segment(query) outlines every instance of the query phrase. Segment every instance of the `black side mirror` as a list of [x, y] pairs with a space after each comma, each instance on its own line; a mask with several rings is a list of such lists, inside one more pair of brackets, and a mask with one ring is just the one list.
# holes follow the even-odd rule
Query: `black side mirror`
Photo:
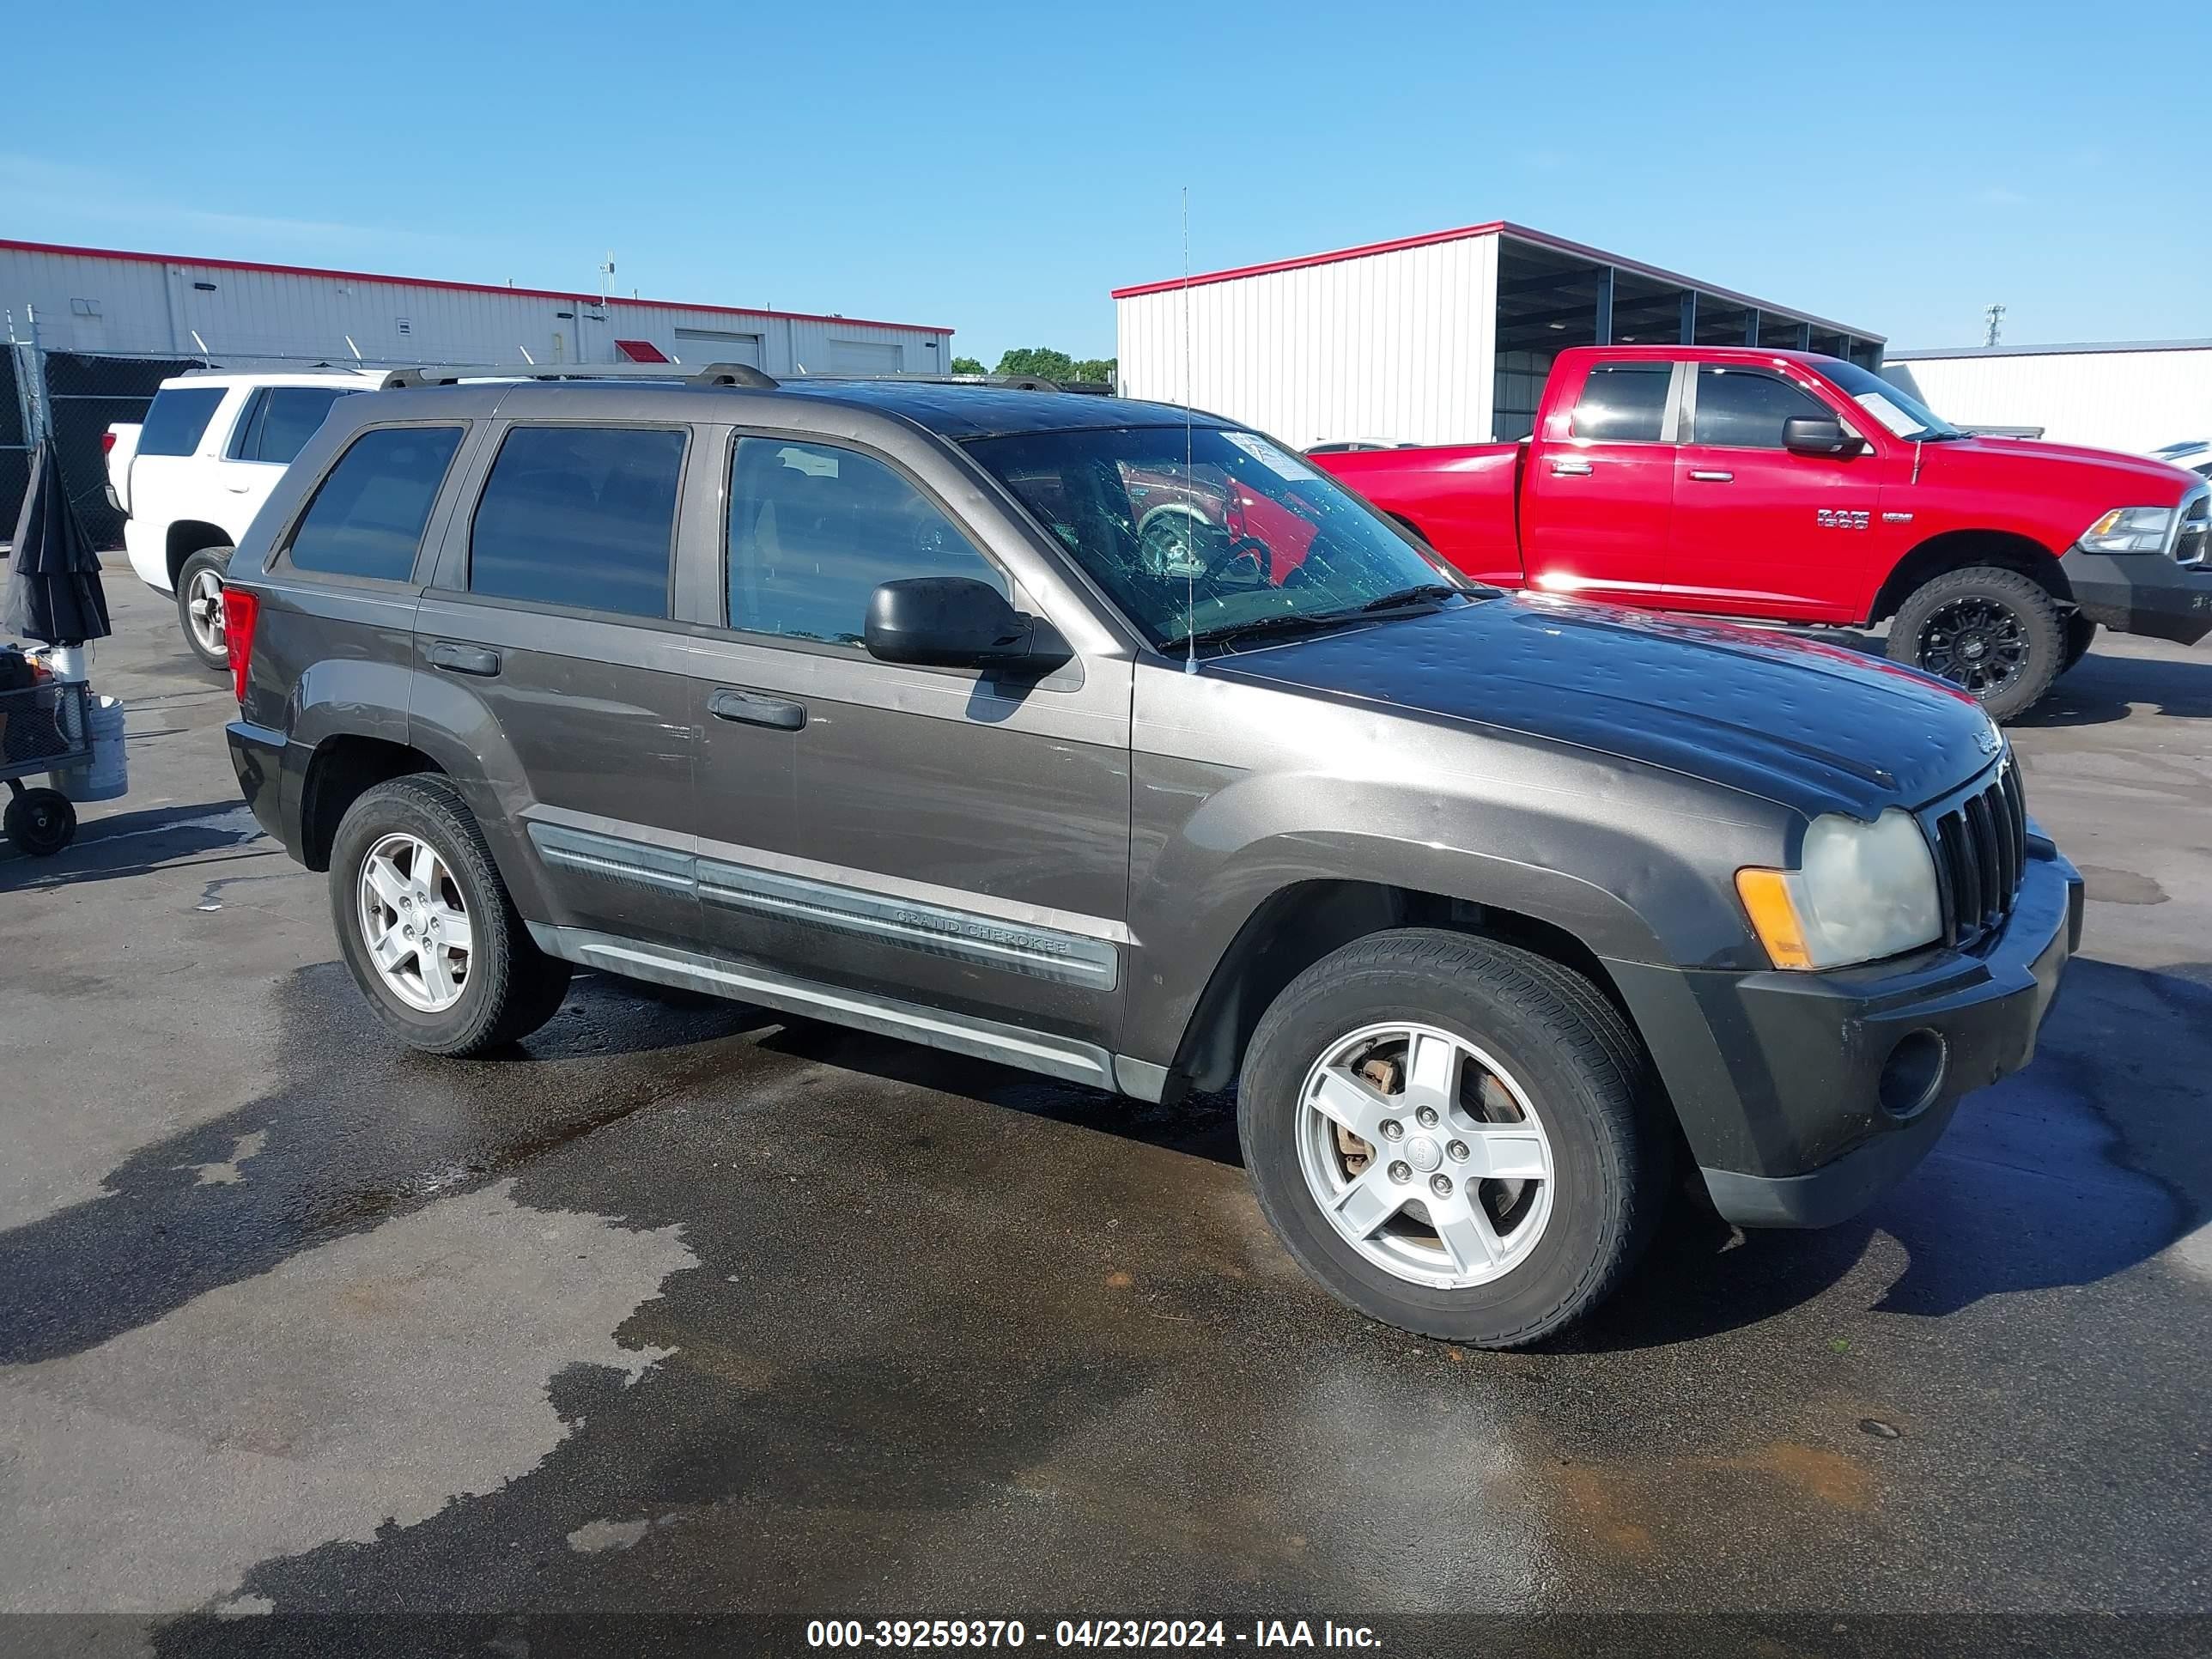
[[957, 577], [921, 577], [884, 582], [872, 592], [866, 617], [864, 640], [868, 653], [881, 661], [911, 665], [994, 670], [1042, 676], [1072, 659], [1073, 651], [1049, 623], [1016, 611], [999, 591], [981, 580]]
[[1794, 453], [1843, 456], [1855, 455], [1866, 447], [1863, 440], [1846, 432], [1840, 421], [1832, 417], [1796, 416], [1785, 419], [1783, 428], [1784, 447]]

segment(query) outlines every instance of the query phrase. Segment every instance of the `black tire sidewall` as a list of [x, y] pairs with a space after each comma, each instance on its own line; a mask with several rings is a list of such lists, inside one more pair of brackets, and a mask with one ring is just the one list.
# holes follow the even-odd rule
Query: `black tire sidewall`
[[1927, 672], [1921, 660], [1920, 638], [1928, 619], [1941, 607], [1960, 599], [1983, 599], [2002, 606], [2018, 618], [2029, 647], [2028, 659], [2019, 677], [1999, 693], [1979, 701], [1991, 718], [2000, 721], [2015, 717], [2039, 701], [2065, 667], [2065, 627], [2056, 600], [2028, 575], [1990, 566], [1954, 571], [1933, 579], [1908, 596], [1892, 623], [1889, 655]]
[[[9, 840], [27, 856], [44, 858], [57, 854], [70, 844], [76, 830], [75, 805], [58, 790], [40, 787], [9, 798], [0, 823]], [[52, 823], [42, 831], [35, 825], [35, 816], [44, 811], [53, 814]]]
[[191, 580], [199, 570], [212, 568], [227, 584], [228, 566], [235, 549], [221, 544], [195, 550], [185, 559], [179, 570], [174, 596], [179, 624], [187, 647], [204, 665], [218, 670], [228, 669], [228, 648], [219, 656], [210, 656], [195, 638], [187, 609], [187, 599]]
[[[513, 909], [472, 830], [459, 819], [457, 808], [409, 780], [368, 790], [347, 811], [332, 842], [329, 887], [333, 923], [348, 968], [376, 1012], [411, 1046], [436, 1052], [459, 1053], [476, 1049], [501, 1018], [504, 992], [514, 975], [516, 946], [508, 921]], [[393, 832], [418, 836], [433, 848], [459, 887], [470, 919], [472, 948], [466, 987], [452, 1007], [433, 1013], [410, 1007], [386, 986], [373, 961], [362, 928], [357, 894], [361, 867], [371, 847]]]
[[[1292, 1255], [1342, 1301], [1391, 1325], [1443, 1338], [1502, 1347], [1533, 1340], [1571, 1321], [1602, 1293], [1628, 1228], [1627, 1184], [1637, 1178], [1638, 1160], [1617, 1131], [1627, 1113], [1610, 1116], [1593, 1097], [1620, 1083], [1582, 1066], [1522, 1010], [1493, 998], [1480, 985], [1454, 982], [1420, 970], [1371, 964], [1342, 978], [1326, 975], [1327, 962], [1288, 988], [1257, 1032], [1240, 1085], [1239, 1125], [1247, 1168], [1261, 1206]], [[1304, 1177], [1297, 1145], [1298, 1089], [1325, 1049], [1361, 1027], [1409, 1018], [1449, 1031], [1490, 1054], [1526, 1091], [1551, 1144], [1554, 1171], [1552, 1215], [1529, 1256], [1498, 1280], [1461, 1290], [1436, 1289], [1402, 1280], [1362, 1257], [1324, 1218]]]

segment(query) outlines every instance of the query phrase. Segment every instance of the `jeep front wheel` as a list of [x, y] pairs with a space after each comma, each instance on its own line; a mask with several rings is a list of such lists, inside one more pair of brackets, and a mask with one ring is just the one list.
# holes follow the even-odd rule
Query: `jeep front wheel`
[[1261, 1210], [1291, 1254], [1340, 1300], [1376, 1319], [1414, 1332], [1493, 1349], [1523, 1346], [1569, 1326], [1608, 1294], [1642, 1249], [1664, 1198], [1668, 1139], [1654, 1124], [1648, 1062], [1620, 1014], [1588, 981], [1547, 959], [1486, 939], [1432, 930], [1396, 930], [1353, 943], [1307, 969], [1272, 1005], [1252, 1038], [1240, 1079], [1238, 1112], [1243, 1151]]
[[2002, 721], [2021, 714], [2043, 696], [2063, 668], [2066, 642], [2063, 618], [2051, 595], [2031, 578], [2016, 571], [1996, 567], [1975, 567], [1948, 572], [1929, 580], [1907, 597], [1891, 623], [1887, 654], [1959, 685], [1979, 701], [1992, 719]]

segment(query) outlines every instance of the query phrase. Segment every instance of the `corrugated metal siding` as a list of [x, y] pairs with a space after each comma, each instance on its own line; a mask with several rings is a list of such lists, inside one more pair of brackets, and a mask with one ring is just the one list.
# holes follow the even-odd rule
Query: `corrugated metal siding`
[[398, 281], [0, 248], [0, 307], [13, 310], [20, 333], [27, 306], [36, 307], [41, 342], [53, 350], [193, 355], [195, 330], [216, 358], [349, 358], [348, 336], [370, 362], [521, 362], [525, 353], [539, 363], [617, 362], [616, 338], [650, 339], [670, 356], [702, 362], [696, 343], [678, 347], [673, 332], [679, 325], [762, 336], [761, 363], [771, 373], [825, 372], [838, 341], [857, 342], [872, 356], [891, 345], [904, 372], [944, 372], [952, 355], [949, 335], [872, 324], [612, 301], [603, 308], [594, 295], [562, 298], [455, 289]]
[[1189, 401], [1197, 407], [1243, 421], [1297, 446], [1364, 437], [1399, 442], [1474, 441], [1489, 437], [1492, 411], [1498, 240], [1486, 236], [1116, 300], [1117, 349], [1122, 388], [1130, 396], [1179, 403], [1185, 396], [1184, 306], [1189, 315]]
[[1954, 357], [1892, 360], [1882, 371], [1948, 419], [1967, 425], [2043, 427], [2045, 439], [2137, 453], [2188, 439], [2212, 439], [2212, 348], [2006, 356], [1966, 354]]

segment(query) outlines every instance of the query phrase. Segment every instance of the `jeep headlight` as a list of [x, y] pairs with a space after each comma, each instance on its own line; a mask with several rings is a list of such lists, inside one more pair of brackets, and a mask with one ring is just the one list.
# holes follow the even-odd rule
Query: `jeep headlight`
[[2165, 550], [2173, 524], [2174, 508], [2156, 507], [2133, 507], [2112, 508], [2096, 520], [2081, 536], [2078, 545], [2086, 551], [2103, 553], [2157, 553]]
[[1798, 869], [1745, 868], [1735, 878], [1744, 908], [1775, 968], [1805, 969], [1835, 968], [1892, 956], [1935, 941], [1941, 933], [1941, 908], [1935, 864], [1926, 837], [1911, 813], [1892, 807], [1870, 824], [1838, 814], [1822, 815], [1807, 827]]

